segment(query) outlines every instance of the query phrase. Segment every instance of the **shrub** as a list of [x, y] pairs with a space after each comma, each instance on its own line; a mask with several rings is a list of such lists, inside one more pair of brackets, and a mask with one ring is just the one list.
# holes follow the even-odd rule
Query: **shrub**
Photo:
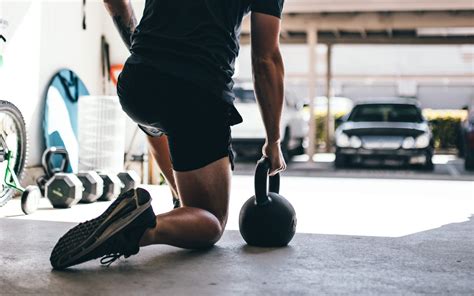
[[423, 114], [430, 123], [432, 130], [436, 149], [450, 149], [457, 148], [459, 140], [460, 123], [467, 118], [467, 112], [463, 110], [440, 110], [424, 109]]

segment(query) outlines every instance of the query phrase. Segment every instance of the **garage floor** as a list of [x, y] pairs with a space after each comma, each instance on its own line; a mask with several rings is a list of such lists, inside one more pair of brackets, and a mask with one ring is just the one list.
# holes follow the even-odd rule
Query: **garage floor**
[[[186, 295], [289, 295], [348, 294], [378, 295], [387, 294], [455, 294], [474, 295], [474, 206], [473, 183], [464, 181], [393, 180], [284, 177], [281, 192], [288, 197], [294, 205], [299, 218], [298, 233], [289, 247], [280, 249], [259, 249], [246, 246], [238, 233], [236, 222], [240, 206], [250, 194], [252, 177], [237, 175], [234, 179], [228, 230], [215, 248], [205, 252], [188, 251], [166, 246], [152, 246], [142, 249], [138, 255], [116, 262], [109, 267], [101, 267], [97, 261], [89, 262], [66, 271], [52, 271], [48, 261], [50, 252], [59, 237], [76, 222], [94, 217], [107, 207], [108, 203], [78, 205], [68, 210], [52, 210], [46, 200], [42, 200], [41, 210], [30, 216], [22, 216], [19, 211], [19, 202], [15, 199], [0, 210], [0, 295], [23, 294], [50, 295]], [[167, 187], [149, 187], [154, 197], [153, 205], [157, 212], [167, 211], [171, 204]]]
[[401, 294], [405, 295], [423, 293], [447, 295], [452, 294], [474, 294], [474, 221], [448, 225], [438, 229], [398, 238], [305, 234], [298, 234], [289, 248], [278, 249], [260, 249], [248, 247], [243, 244], [237, 231], [228, 231], [217, 247], [205, 252], [186, 251], [164, 246], [153, 246], [142, 249], [138, 255], [119, 262], [108, 267], [102, 267], [96, 262], [89, 262], [68, 271], [59, 272], [51, 271], [47, 259], [58, 234], [67, 230], [73, 224], [56, 222], [42, 222], [0, 219], [0, 239], [2, 247], [0, 258], [0, 294], [73, 295], [213, 295], [280, 295], [284, 294], [301, 295], [334, 294], [339, 293], [372, 295]]

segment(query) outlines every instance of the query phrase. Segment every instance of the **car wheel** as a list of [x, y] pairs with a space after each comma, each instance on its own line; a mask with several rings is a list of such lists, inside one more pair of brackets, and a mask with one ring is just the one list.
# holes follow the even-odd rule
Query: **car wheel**
[[344, 168], [348, 166], [348, 162], [347, 157], [338, 153], [336, 153], [335, 162], [334, 161], [335, 168], [340, 169], [340, 168]]
[[428, 155], [427, 154], [427, 159], [425, 163], [425, 164], [422, 165], [422, 170], [427, 171], [434, 171], [434, 165], [432, 161], [432, 156]]
[[432, 162], [428, 162], [424, 164], [422, 168], [425, 171], [434, 171], [434, 164]]
[[474, 170], [474, 155], [471, 153], [466, 153], [465, 156], [465, 161], [464, 165], [465, 169], [470, 171]]
[[292, 149], [290, 153], [292, 156], [305, 154], [305, 149], [303, 143], [304, 143], [304, 139], [299, 139], [298, 142], [299, 143], [297, 147], [294, 149]]

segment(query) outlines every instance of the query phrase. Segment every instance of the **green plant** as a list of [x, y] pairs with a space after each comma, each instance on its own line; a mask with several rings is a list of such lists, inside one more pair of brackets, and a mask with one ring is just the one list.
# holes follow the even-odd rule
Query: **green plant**
[[434, 140], [435, 149], [453, 149], [457, 148], [459, 141], [459, 137], [460, 125], [462, 121], [466, 118], [467, 112], [463, 110], [440, 110], [424, 109], [423, 114], [429, 122], [432, 129], [433, 136]]

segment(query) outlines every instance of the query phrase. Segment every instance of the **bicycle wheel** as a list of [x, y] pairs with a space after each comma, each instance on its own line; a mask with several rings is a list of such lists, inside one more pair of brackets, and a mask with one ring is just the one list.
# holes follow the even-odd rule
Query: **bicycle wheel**
[[[0, 152], [1, 156], [0, 161], [0, 206], [2, 206], [8, 202], [15, 193], [15, 190], [9, 187], [5, 183], [5, 176], [7, 168], [8, 159], [5, 158], [7, 152], [11, 152], [10, 165], [18, 179], [21, 180], [26, 163], [27, 153], [27, 136], [25, 123], [22, 114], [16, 106], [7, 101], [0, 100], [0, 135], [3, 139], [0, 143]], [[11, 182], [12, 180], [7, 180]]]

